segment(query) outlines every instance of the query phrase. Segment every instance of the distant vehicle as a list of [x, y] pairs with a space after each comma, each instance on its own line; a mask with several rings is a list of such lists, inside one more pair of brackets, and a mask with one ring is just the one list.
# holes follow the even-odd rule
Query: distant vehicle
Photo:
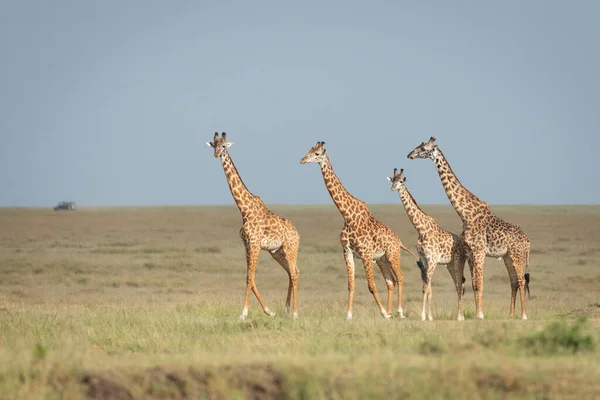
[[55, 211], [62, 210], [74, 211], [76, 210], [76, 206], [75, 202], [59, 202], [54, 208]]

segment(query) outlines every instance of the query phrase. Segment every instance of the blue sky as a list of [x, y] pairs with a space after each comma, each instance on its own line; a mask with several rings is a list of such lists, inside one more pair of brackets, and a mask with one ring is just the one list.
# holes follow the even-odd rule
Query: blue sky
[[52, 206], [62, 199], [85, 205], [233, 204], [220, 163], [203, 143], [224, 130], [235, 144], [229, 150], [248, 188], [270, 204], [331, 203], [317, 165], [299, 165], [299, 160], [316, 141], [325, 141], [335, 171], [353, 195], [370, 203], [399, 203], [386, 178], [395, 167], [404, 168], [408, 186], [418, 202], [449, 204], [431, 160], [407, 160], [407, 153], [433, 134], [464, 186], [491, 204], [551, 204], [600, 203], [600, 191], [596, 174], [600, 127], [600, 1], [576, 1], [327, 1], [282, 2], [272, 1], [101, 1], [0, 1], [0, 135], [0, 206]]

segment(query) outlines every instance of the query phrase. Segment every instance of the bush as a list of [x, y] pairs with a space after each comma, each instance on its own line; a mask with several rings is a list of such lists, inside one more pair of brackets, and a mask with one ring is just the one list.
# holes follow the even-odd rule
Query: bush
[[586, 332], [586, 318], [581, 318], [573, 323], [569, 323], [564, 321], [553, 322], [541, 331], [527, 336], [522, 339], [522, 344], [529, 350], [535, 354], [542, 355], [567, 354], [572, 354], [583, 351], [590, 351], [594, 350], [596, 345], [594, 337]]

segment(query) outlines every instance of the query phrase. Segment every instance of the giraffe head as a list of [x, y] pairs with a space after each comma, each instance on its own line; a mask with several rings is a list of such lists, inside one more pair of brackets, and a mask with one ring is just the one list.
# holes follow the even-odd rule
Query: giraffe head
[[428, 158], [435, 160], [437, 153], [437, 147], [434, 143], [437, 138], [432, 136], [428, 142], [423, 142], [418, 146], [411, 152], [406, 156], [410, 159], [421, 158], [423, 159]]
[[226, 142], [226, 134], [224, 131], [220, 139], [218, 133], [219, 132], [215, 132], [214, 137], [212, 142], [206, 142], [207, 146], [214, 147], [214, 158], [218, 158], [225, 154], [226, 148], [231, 146], [235, 142]]
[[301, 164], [310, 163], [319, 163], [324, 161], [326, 157], [326, 149], [324, 148], [325, 142], [319, 141], [316, 145], [312, 147], [300, 161]]
[[405, 178], [403, 174], [403, 170], [402, 168], [398, 174], [398, 172], [397, 168], [394, 168], [394, 172], [392, 177], [390, 177], [386, 178], [392, 183], [391, 191], [396, 191], [400, 190], [406, 180], [406, 176]]

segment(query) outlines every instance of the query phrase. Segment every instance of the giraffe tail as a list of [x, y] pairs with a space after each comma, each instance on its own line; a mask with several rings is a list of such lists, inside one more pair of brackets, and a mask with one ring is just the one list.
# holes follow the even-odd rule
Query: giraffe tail
[[416, 256], [416, 255], [405, 246], [401, 243], [401, 248], [412, 255], [416, 260], [417, 264], [417, 265], [421, 271], [421, 276], [424, 283], [428, 283], [428, 281], [427, 272], [425, 267], [420, 258]]
[[421, 272], [421, 277], [424, 284], [427, 284], [428, 282], [428, 275], [425, 267], [421, 260], [417, 260], [417, 264]]
[[401, 249], [404, 250], [410, 254], [416, 259], [418, 263], [420, 262], [419, 257], [418, 257], [410, 250], [403, 244], [401, 244]]
[[527, 252], [526, 264], [525, 267], [526, 273], [524, 274], [525, 284], [525, 291], [527, 292], [528, 296], [529, 300], [530, 298], [530, 290], [529, 286], [530, 280], [530, 275], [528, 271], [529, 261], [529, 252]]

